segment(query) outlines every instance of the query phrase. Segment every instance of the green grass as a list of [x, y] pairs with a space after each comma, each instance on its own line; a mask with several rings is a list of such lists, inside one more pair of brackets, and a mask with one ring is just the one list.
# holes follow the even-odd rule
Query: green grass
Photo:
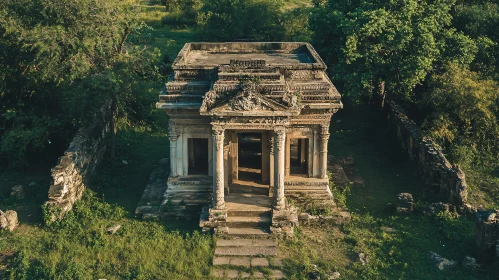
[[[15, 253], [15, 257], [3, 262], [3, 273], [13, 279], [149, 279], [209, 279], [213, 242], [213, 238], [209, 235], [200, 234], [196, 222], [168, 223], [136, 220], [133, 213], [152, 169], [159, 159], [168, 156], [168, 141], [165, 133], [166, 125], [166, 117], [162, 114], [158, 114], [156, 124], [164, 124], [163, 129], [156, 129], [145, 126], [135, 127], [121, 123], [117, 143], [117, 155], [115, 159], [106, 161], [102, 164], [92, 185], [93, 190], [87, 190], [83, 198], [65, 218], [62, 223], [43, 226], [39, 220], [26, 224], [25, 216], [21, 216], [21, 225], [14, 233], [0, 232], [0, 253]], [[0, 205], [8, 209], [30, 206], [34, 216], [41, 217], [40, 200], [35, 204], [14, 201], [10, 198], [3, 198]], [[115, 224], [122, 224], [122, 229], [115, 235], [106, 234], [104, 229]], [[39, 193], [46, 195], [47, 189], [40, 188]], [[2, 270], [0, 266], [0, 279]]]
[[[474, 223], [472, 219], [448, 214], [442, 214], [436, 217], [425, 216], [422, 212], [425, 205], [438, 198], [424, 195], [424, 184], [416, 171], [416, 167], [400, 153], [390, 134], [375, 117], [363, 116], [364, 112], [352, 112], [348, 114], [341, 113], [333, 117], [329, 148], [331, 153], [336, 156], [353, 156], [357, 174], [364, 179], [365, 186], [353, 186], [347, 199], [347, 206], [352, 214], [352, 222], [339, 228], [329, 225], [324, 225], [317, 227], [302, 227], [297, 232], [295, 240], [286, 242], [280, 253], [290, 258], [285, 264], [285, 270], [290, 279], [306, 279], [313, 265], [317, 265], [320, 273], [325, 277], [329, 273], [337, 271], [342, 275], [341, 279], [496, 279], [499, 272], [496, 268], [489, 266], [477, 271], [461, 268], [450, 271], [440, 271], [428, 261], [428, 252], [433, 251], [446, 258], [461, 261], [466, 255], [474, 256]], [[397, 194], [403, 192], [411, 192], [416, 200], [416, 213], [409, 216], [398, 216], [387, 211], [386, 204], [395, 202]], [[360, 263], [358, 255], [361, 251], [369, 257], [369, 262], [365, 266]], [[389, 233], [384, 230], [387, 226], [396, 232]]]

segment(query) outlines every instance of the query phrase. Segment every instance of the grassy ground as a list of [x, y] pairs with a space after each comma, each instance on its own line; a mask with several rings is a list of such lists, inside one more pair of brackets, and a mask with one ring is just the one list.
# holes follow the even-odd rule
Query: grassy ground
[[[304, 227], [299, 229], [295, 240], [287, 242], [281, 253], [290, 257], [289, 261], [285, 262], [285, 271], [291, 279], [305, 279], [312, 269], [312, 265], [317, 265], [322, 274], [339, 271], [343, 279], [497, 279], [499, 271], [490, 266], [477, 271], [461, 268], [450, 271], [440, 271], [428, 261], [428, 252], [433, 251], [448, 259], [461, 260], [467, 255], [474, 256], [474, 225], [472, 219], [445, 214], [430, 218], [422, 214], [422, 210], [432, 197], [425, 197], [422, 180], [415, 171], [415, 167], [397, 152], [397, 146], [382, 125], [371, 118], [360, 117], [357, 111], [350, 114], [340, 114], [333, 119], [329, 148], [332, 154], [339, 156], [354, 156], [356, 173], [364, 179], [365, 186], [353, 187], [347, 198], [347, 206], [352, 213], [352, 222], [339, 228], [325, 224], [318, 228]], [[387, 210], [386, 203], [395, 203], [397, 194], [403, 192], [411, 192], [417, 202], [416, 213], [407, 217], [394, 215]], [[361, 265], [358, 255], [361, 251], [369, 257], [367, 265]]]
[[[49, 172], [0, 174], [0, 210], [13, 209], [19, 212], [21, 225], [15, 233], [0, 233], [0, 278], [31, 279], [209, 279], [213, 240], [212, 236], [199, 234], [192, 223], [162, 223], [135, 220], [133, 212], [154, 165], [160, 159], [168, 156], [168, 142], [166, 134], [166, 117], [159, 111], [152, 126], [144, 125], [134, 127], [121, 123], [118, 135], [117, 158], [105, 162], [99, 170], [92, 189], [61, 224], [41, 225], [42, 212], [39, 206], [45, 201], [50, 179]], [[339, 270], [343, 279], [497, 279], [498, 272], [489, 267], [474, 271], [459, 268], [453, 271], [440, 272], [428, 262], [427, 254], [431, 250], [447, 258], [460, 260], [466, 255], [473, 255], [473, 222], [467, 219], [446, 215], [428, 218], [419, 212], [429, 198], [424, 196], [422, 183], [413, 165], [401, 157], [380, 124], [358, 116], [358, 111], [347, 115], [339, 115], [333, 119], [330, 144], [330, 151], [337, 156], [353, 155], [356, 171], [365, 181], [365, 187], [353, 187], [347, 198], [347, 206], [352, 212], [352, 223], [339, 228], [328, 225], [299, 228], [294, 240], [284, 242], [280, 253], [290, 258], [284, 262], [284, 271], [289, 279], [307, 279], [314, 264], [322, 274]], [[162, 6], [149, 6], [145, 4], [141, 7], [146, 21], [155, 28], [139, 43], [151, 48], [158, 48], [173, 58], [186, 41], [197, 41], [198, 35], [194, 27], [176, 27], [162, 26], [160, 20], [165, 14]], [[418, 203], [418, 214], [406, 217], [395, 216], [384, 210], [387, 203], [393, 203], [400, 192], [411, 192]], [[27, 189], [27, 199], [18, 202], [9, 197], [10, 188], [17, 184], [29, 185], [33, 181], [38, 183]], [[116, 235], [105, 234], [105, 228], [118, 223], [123, 227]], [[364, 252], [370, 259], [364, 267], [358, 260], [358, 252]], [[303, 5], [300, 1], [289, 0], [290, 4]], [[393, 228], [396, 232], [386, 233], [385, 227]]]

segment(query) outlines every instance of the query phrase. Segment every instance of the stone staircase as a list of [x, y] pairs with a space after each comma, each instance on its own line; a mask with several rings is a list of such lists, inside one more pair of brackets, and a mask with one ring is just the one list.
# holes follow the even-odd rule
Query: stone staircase
[[272, 214], [270, 206], [271, 198], [264, 195], [242, 194], [232, 194], [226, 197], [227, 212], [226, 225], [226, 233], [217, 240], [214, 254], [213, 263], [214, 268], [212, 272], [213, 277], [224, 279], [284, 279], [284, 275], [279, 268], [282, 264], [281, 260], [277, 259], [278, 247], [278, 243], [270, 233], [270, 228], [272, 220]]

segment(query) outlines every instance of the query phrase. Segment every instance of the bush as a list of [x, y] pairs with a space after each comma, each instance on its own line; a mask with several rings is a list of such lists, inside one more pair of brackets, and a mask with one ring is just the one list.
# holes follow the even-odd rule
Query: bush
[[188, 26], [195, 25], [197, 22], [198, 13], [201, 8], [204, 2], [200, 0], [188, 0], [184, 1], [180, 0], [172, 0], [166, 2], [166, 8], [169, 14], [161, 19], [162, 25], [183, 26]]
[[239, 40], [258, 41], [281, 41], [284, 37], [284, 29], [282, 23], [282, 11], [283, 2], [271, 0], [207, 0], [200, 13], [198, 22], [203, 30], [202, 35], [204, 40], [215, 41], [235, 41]]

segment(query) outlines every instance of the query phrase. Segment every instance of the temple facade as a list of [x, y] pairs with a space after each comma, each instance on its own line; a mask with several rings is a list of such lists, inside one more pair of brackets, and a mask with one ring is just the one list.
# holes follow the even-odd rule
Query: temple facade
[[[225, 213], [231, 206], [238, 207], [242, 205], [263, 204], [277, 211], [287, 208], [287, 199], [309, 193], [330, 195], [328, 186], [327, 159], [330, 121], [333, 114], [342, 107], [339, 94], [325, 72], [327, 67], [309, 43], [245, 43], [189, 43], [185, 45], [172, 65], [174, 73], [160, 97], [157, 107], [165, 111], [169, 118], [170, 162], [170, 173], [165, 198], [171, 205], [183, 204], [176, 210], [208, 206], [210, 210]], [[257, 201], [256, 197], [266, 197]], [[171, 216], [179, 212], [172, 211]]]

